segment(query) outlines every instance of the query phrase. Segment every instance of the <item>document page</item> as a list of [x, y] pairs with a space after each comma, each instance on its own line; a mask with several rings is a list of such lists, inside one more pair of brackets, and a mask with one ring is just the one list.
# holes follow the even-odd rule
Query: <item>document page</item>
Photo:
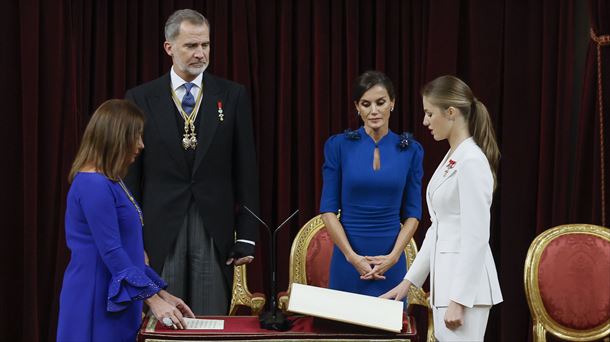
[[193, 330], [224, 330], [224, 320], [208, 319], [196, 319], [188, 318], [184, 317], [184, 321], [186, 322], [186, 329]]

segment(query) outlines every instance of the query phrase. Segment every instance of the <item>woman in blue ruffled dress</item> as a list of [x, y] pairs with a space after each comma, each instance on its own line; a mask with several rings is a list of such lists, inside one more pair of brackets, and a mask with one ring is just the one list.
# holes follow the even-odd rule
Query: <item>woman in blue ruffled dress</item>
[[71, 258], [64, 275], [63, 285], [61, 289], [57, 341], [135, 341], [142, 317], [143, 301], [147, 304], [156, 318], [168, 326], [180, 329], [185, 327], [184, 317], [194, 317], [193, 312], [182, 300], [165, 291], [166, 284], [146, 263], [142, 235], [143, 218], [140, 208], [121, 180], [130, 165], [144, 146], [141, 140], [145, 117], [136, 106], [124, 100], [108, 100], [96, 110], [87, 126], [69, 177], [71, 185], [68, 195], [65, 219], [66, 241], [71, 253]]
[[349, 131], [329, 137], [325, 145], [325, 161], [323, 167], [323, 186], [320, 208], [322, 219], [335, 245], [330, 267], [329, 288], [378, 297], [401, 282], [406, 269], [406, 260], [403, 251], [416, 230], [421, 216], [421, 189], [423, 149], [407, 132], [399, 135], [389, 130], [389, 119], [395, 104], [395, 93], [391, 80], [384, 74], [377, 71], [368, 71], [358, 77], [353, 86], [353, 102], [364, 125], [356, 131]]

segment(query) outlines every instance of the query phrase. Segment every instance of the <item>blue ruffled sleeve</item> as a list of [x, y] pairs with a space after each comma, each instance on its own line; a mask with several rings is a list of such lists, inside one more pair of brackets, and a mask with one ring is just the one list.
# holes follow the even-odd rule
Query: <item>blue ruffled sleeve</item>
[[341, 160], [340, 139], [343, 138], [339, 135], [332, 136], [325, 142], [324, 153], [325, 160], [322, 168], [323, 180], [323, 184], [320, 205], [320, 213], [330, 212], [337, 213], [341, 206]]
[[408, 149], [412, 149], [412, 155], [405, 185], [401, 210], [401, 222], [409, 218], [415, 218], [421, 221], [422, 207], [422, 193], [423, 159], [423, 148], [418, 142], [413, 139], [411, 139]]
[[113, 277], [109, 285], [108, 294], [107, 311], [112, 312], [123, 311], [132, 301], [143, 300], [152, 296], [160, 291], [161, 287], [151, 279], [141, 270], [135, 267], [131, 267], [126, 269]]
[[162, 289], [168, 288], [166, 283], [150, 266], [145, 266], [144, 272], [135, 267], [128, 269], [120, 275], [113, 277], [109, 287], [108, 296], [108, 305], [107, 310], [112, 312], [121, 311], [133, 300], [143, 300], [157, 293]]
[[[131, 302], [148, 298], [161, 290], [166, 285], [156, 274], [150, 279], [151, 272], [142, 267], [138, 267], [129, 256], [122, 243], [116, 206], [116, 199], [111, 187], [112, 182], [105, 178], [101, 177], [86, 183], [87, 191], [82, 191], [79, 200], [84, 215], [91, 232], [94, 243], [102, 260], [112, 276], [108, 288], [107, 311], [114, 312], [124, 310]], [[144, 256], [144, 250], [136, 252]]]
[[146, 265], [145, 268], [145, 273], [158, 287], [162, 289], [166, 289], [168, 285], [167, 284], [150, 266]]

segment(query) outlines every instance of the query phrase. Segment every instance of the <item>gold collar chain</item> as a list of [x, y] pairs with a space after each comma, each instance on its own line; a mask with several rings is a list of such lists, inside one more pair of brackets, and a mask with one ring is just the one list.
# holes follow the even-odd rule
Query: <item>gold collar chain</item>
[[119, 182], [118, 182], [134, 206], [136, 210], [138, 213], [142, 226], [143, 227], [144, 226], [143, 215], [142, 211], [135, 200], [135, 199], [131, 194], [127, 188], [122, 180], [123, 179], [119, 179]]
[[170, 87], [172, 94], [172, 98], [176, 106], [178, 107], [180, 114], [184, 121], [184, 132], [182, 141], [182, 145], [185, 150], [190, 148], [194, 150], [197, 146], [197, 141], [195, 129], [195, 121], [197, 117], [202, 100], [203, 88], [200, 89], [195, 105], [191, 114], [187, 114], [184, 110], [173, 88]]

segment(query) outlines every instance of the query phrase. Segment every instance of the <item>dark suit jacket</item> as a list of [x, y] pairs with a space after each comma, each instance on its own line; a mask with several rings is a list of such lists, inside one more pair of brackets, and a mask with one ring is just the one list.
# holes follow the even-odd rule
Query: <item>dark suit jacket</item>
[[[167, 254], [175, 242], [178, 231], [183, 224], [190, 200], [194, 199], [206, 229], [213, 238], [222, 259], [227, 257], [236, 238], [257, 241], [257, 222], [242, 206], [246, 206], [256, 213], [259, 208], [258, 182], [250, 104], [244, 87], [238, 84], [204, 72], [203, 83], [203, 101], [199, 111], [200, 121], [196, 129], [198, 140], [192, 171], [188, 165], [185, 152], [181, 144], [183, 131], [178, 129], [176, 118], [178, 112], [171, 97], [169, 73], [157, 79], [126, 91], [126, 98], [136, 104], [147, 115], [143, 137], [145, 148], [133, 164], [125, 181], [143, 208], [144, 218], [144, 235], [145, 247], [150, 259], [151, 266], [160, 273]], [[224, 121], [220, 121], [217, 102], [222, 101]], [[230, 275], [231, 268], [227, 267], [225, 274]]]

